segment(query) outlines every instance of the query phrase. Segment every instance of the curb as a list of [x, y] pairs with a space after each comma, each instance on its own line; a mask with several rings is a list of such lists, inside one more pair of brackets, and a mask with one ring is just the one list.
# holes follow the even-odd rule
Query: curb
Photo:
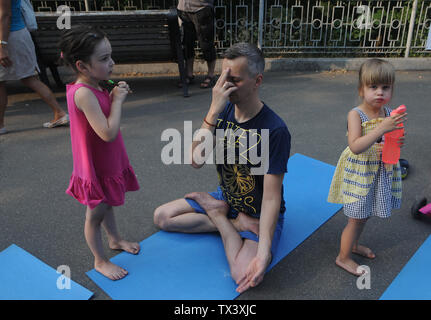
[[[288, 59], [282, 58], [284, 59], [267, 59], [266, 62], [265, 71], [333, 71], [337, 70], [358, 71], [362, 63], [370, 58], [305, 58], [295, 59], [297, 58]], [[383, 59], [392, 63], [397, 71], [420, 71], [431, 70], [431, 58], [383, 58]]]
[[[369, 58], [267, 58], [265, 65], [265, 72], [288, 71], [333, 71], [337, 70], [354, 71], [358, 71], [361, 64]], [[123, 64], [114, 66], [113, 77], [128, 77], [151, 76], [179, 76], [177, 63], [148, 63], [146, 64]], [[431, 58], [382, 58], [393, 64], [397, 71], [431, 71]], [[194, 67], [194, 72], [198, 74], [205, 74], [207, 70], [205, 61], [199, 60], [195, 60]], [[61, 76], [73, 76], [73, 72], [66, 67], [59, 67], [58, 70]], [[222, 59], [217, 59], [215, 73], [221, 73]]]

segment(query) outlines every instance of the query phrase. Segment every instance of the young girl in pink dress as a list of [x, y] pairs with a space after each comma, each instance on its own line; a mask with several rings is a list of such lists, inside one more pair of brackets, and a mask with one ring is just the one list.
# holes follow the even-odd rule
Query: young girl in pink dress
[[76, 82], [67, 85], [67, 101], [70, 119], [70, 128], [73, 159], [73, 171], [67, 193], [83, 204], [87, 206], [84, 232], [87, 243], [95, 258], [94, 266], [96, 270], [112, 280], [118, 280], [127, 275], [127, 271], [109, 261], [104, 254], [101, 232], [102, 225], [108, 236], [110, 249], [123, 250], [136, 255], [140, 249], [139, 244], [123, 240], [118, 233], [112, 207], [123, 205], [126, 191], [135, 191], [139, 189], [139, 185], [127, 155], [120, 129], [122, 105], [129, 91], [129, 85], [125, 82], [119, 82], [110, 93], [99, 86], [100, 80], [108, 80], [112, 71], [114, 62], [111, 58], [112, 49], [109, 41], [103, 32], [94, 27], [82, 25], [68, 30], [63, 34], [59, 45], [63, 61], [74, 70], [77, 75]]

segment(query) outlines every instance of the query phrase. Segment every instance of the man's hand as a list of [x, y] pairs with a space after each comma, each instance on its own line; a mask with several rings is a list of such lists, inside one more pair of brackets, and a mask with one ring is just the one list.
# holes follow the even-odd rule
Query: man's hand
[[242, 293], [247, 290], [251, 287], [254, 287], [261, 283], [264, 277], [265, 272], [267, 268], [271, 261], [271, 254], [267, 255], [269, 256], [261, 257], [258, 255], [252, 259], [248, 266], [244, 277], [237, 282], [238, 286], [236, 290], [237, 292]]
[[230, 73], [230, 68], [226, 68], [222, 73], [212, 90], [212, 101], [209, 113], [217, 115], [223, 111], [229, 98], [229, 95], [238, 88], [231, 82], [227, 81]]

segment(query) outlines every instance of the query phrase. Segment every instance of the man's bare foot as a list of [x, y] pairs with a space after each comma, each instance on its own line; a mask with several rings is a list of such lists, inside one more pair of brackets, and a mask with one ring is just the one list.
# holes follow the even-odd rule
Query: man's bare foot
[[352, 248], [352, 253], [354, 253], [362, 256], [366, 258], [373, 259], [376, 257], [372, 250], [366, 247], [361, 245], [357, 245], [357, 246]]
[[122, 250], [132, 254], [138, 254], [140, 250], [140, 246], [138, 243], [134, 242], [130, 242], [123, 240], [122, 240], [114, 242], [115, 241], [109, 241], [109, 247], [114, 250]]
[[254, 233], [258, 236], [259, 234], [259, 220], [248, 215], [240, 211], [236, 219], [232, 220], [232, 222], [234, 226], [239, 232], [246, 231], [250, 231]]
[[335, 262], [337, 264], [336, 265], [340, 267], [350, 273], [356, 276], [360, 276], [363, 274], [362, 273], [357, 271], [359, 266], [358, 264], [351, 259], [341, 259], [338, 255]]
[[97, 271], [105, 276], [110, 279], [116, 281], [114, 280], [119, 280], [125, 277], [128, 273], [126, 270], [114, 264], [109, 261], [103, 261], [101, 262], [95, 263], [95, 267], [96, 271]]
[[229, 205], [225, 201], [221, 200], [217, 200], [206, 192], [191, 192], [193, 193], [186, 194], [185, 197], [193, 200], [197, 202], [206, 212], [211, 219], [215, 218], [221, 215], [226, 216], [229, 210]]

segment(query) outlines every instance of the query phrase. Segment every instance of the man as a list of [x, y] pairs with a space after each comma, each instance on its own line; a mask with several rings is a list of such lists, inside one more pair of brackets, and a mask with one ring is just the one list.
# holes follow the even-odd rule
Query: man
[[[254, 45], [238, 43], [226, 51], [222, 66], [222, 73], [213, 89], [213, 95], [210, 108], [201, 126], [201, 130], [209, 130], [215, 134], [216, 145], [223, 145], [223, 163], [216, 162], [220, 185], [217, 191], [212, 193], [196, 192], [186, 195], [184, 199], [179, 199], [160, 206], [155, 210], [154, 221], [162, 230], [189, 233], [218, 231], [222, 238], [232, 277], [238, 285], [237, 292], [242, 292], [260, 283], [277, 247], [283, 224], [283, 214], [285, 210], [283, 195], [283, 179], [290, 151], [290, 134], [283, 120], [259, 99], [259, 88], [262, 83], [264, 66], [263, 53]], [[201, 147], [205, 144], [194, 140], [191, 153], [193, 167], [198, 168], [204, 165], [196, 160], [210, 154]], [[270, 159], [266, 165], [263, 160], [257, 163], [256, 154], [262, 159]], [[263, 165], [265, 172], [255, 173]], [[236, 156], [232, 158], [232, 147]], [[258, 151], [253, 158], [252, 151]], [[216, 153], [220, 152], [220, 148], [216, 148]]]
[[[199, 44], [202, 51], [204, 60], [207, 62], [208, 70], [207, 75], [200, 86], [203, 89], [212, 87], [215, 82], [215, 77], [214, 73], [216, 61], [216, 52], [214, 44], [214, 13], [213, 0], [179, 0], [177, 8], [178, 12], [178, 15], [182, 21], [184, 35], [183, 38], [183, 44], [185, 52], [187, 75], [186, 81], [190, 84], [194, 81], [193, 71], [194, 57], [194, 48], [196, 39], [199, 40]], [[183, 85], [180, 81], [179, 86]]]

